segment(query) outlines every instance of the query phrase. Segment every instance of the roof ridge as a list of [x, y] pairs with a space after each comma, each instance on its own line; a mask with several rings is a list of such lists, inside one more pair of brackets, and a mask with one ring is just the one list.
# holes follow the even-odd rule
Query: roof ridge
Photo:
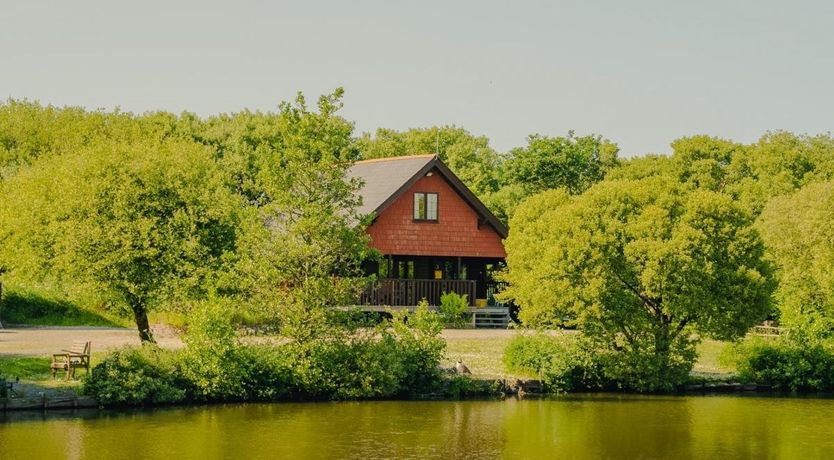
[[364, 160], [357, 161], [353, 164], [364, 164], [378, 162], [390, 161], [410, 159], [436, 157], [436, 154], [415, 154], [417, 155], [397, 156], [383, 157], [375, 158]]

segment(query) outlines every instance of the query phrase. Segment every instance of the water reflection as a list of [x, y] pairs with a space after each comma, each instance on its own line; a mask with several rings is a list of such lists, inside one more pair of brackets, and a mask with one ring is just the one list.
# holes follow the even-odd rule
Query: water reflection
[[412, 402], [377, 402], [235, 405], [115, 412], [81, 412], [52, 415], [7, 415], [0, 427], [0, 458], [206, 458], [316, 458], [350, 458], [367, 460], [389, 458], [531, 458], [614, 458], [822, 458], [834, 456], [834, 423], [831, 419], [834, 399], [765, 398], [728, 396], [712, 397], [651, 397], [608, 395], [582, 395], [541, 400], [512, 401]]

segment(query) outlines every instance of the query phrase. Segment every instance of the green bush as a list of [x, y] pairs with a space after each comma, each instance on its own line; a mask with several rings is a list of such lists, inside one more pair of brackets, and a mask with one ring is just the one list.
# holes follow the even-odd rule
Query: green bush
[[392, 348], [391, 353], [399, 358], [400, 363], [400, 393], [414, 394], [427, 392], [433, 390], [441, 380], [441, 374], [439, 365], [445, 351], [446, 343], [440, 335], [443, 328], [443, 321], [440, 315], [428, 310], [427, 305], [420, 305], [407, 319], [399, 315], [394, 317], [390, 331]]
[[520, 335], [513, 338], [505, 349], [503, 360], [508, 371], [515, 373], [533, 374], [543, 381], [550, 391], [568, 391], [598, 389], [606, 386], [601, 365], [590, 351], [586, 341], [575, 335], [550, 336], [542, 334]]
[[276, 345], [259, 345], [240, 343], [221, 303], [209, 303], [196, 311], [185, 337], [186, 348], [176, 351], [164, 351], [154, 346], [122, 349], [108, 356], [93, 369], [83, 389], [106, 405], [168, 403], [184, 401], [268, 401], [294, 399], [377, 399], [415, 395], [436, 391], [441, 383], [439, 363], [446, 345], [440, 335], [443, 325], [440, 316], [423, 306], [408, 318], [397, 314], [391, 323], [308, 341], [290, 341]]
[[90, 374], [84, 378], [83, 393], [95, 397], [102, 405], [122, 405], [167, 404], [181, 402], [187, 398], [189, 384], [182, 377], [178, 371], [176, 352], [163, 350], [153, 345], [146, 345], [141, 347], [125, 347], [111, 353], [92, 369]]
[[358, 330], [351, 334], [330, 339], [291, 344], [287, 346], [301, 394], [313, 399], [354, 399], [387, 398], [420, 394], [436, 389], [440, 381], [439, 363], [446, 344], [439, 336], [444, 324], [439, 316], [423, 306], [406, 319], [402, 314], [395, 314], [391, 324], [382, 324], [371, 330]]
[[787, 339], [773, 340], [769, 341], [756, 339], [742, 342], [733, 346], [731, 350], [731, 359], [737, 367], [739, 378], [746, 382], [769, 385], [778, 390], [801, 391], [826, 391], [834, 389], [834, 343], [801, 343]]
[[670, 343], [666, 351], [656, 352], [656, 341], [635, 334], [634, 343], [623, 342], [614, 345], [606, 344], [591, 345], [590, 348], [593, 352], [594, 360], [603, 371], [606, 379], [615, 384], [617, 388], [642, 392], [666, 392], [675, 391], [687, 383], [696, 357], [695, 342], [682, 335]]
[[449, 292], [441, 295], [441, 304], [438, 309], [441, 316], [446, 324], [455, 327], [460, 327], [467, 324], [467, 316], [469, 305], [468, 294], [460, 295], [454, 292]]

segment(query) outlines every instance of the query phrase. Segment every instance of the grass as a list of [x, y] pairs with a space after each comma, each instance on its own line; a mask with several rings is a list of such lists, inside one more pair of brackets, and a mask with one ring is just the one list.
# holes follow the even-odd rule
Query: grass
[[474, 375], [480, 377], [499, 377], [503, 378], [516, 377], [508, 374], [504, 368], [503, 359], [503, 352], [510, 339], [503, 338], [475, 339], [468, 338], [452, 339], [447, 339], [446, 359], [442, 366], [449, 367], [459, 360], [466, 364]]
[[51, 380], [51, 376], [50, 365], [51, 359], [45, 356], [41, 357], [9, 357], [0, 357], [0, 375], [8, 379], [18, 377], [22, 380], [33, 381]]
[[[465, 363], [476, 377], [491, 378], [530, 378], [534, 376], [510, 374], [506, 371], [502, 360], [505, 348], [511, 339], [507, 337], [495, 338], [476, 339], [468, 338], [453, 338], [447, 339], [447, 347], [446, 358], [442, 366], [449, 367], [459, 360]], [[726, 377], [736, 372], [733, 368], [721, 363], [720, 356], [729, 343], [720, 341], [705, 339], [697, 346], [698, 358], [693, 369], [693, 375], [705, 377]]]
[[692, 372], [697, 375], [710, 376], [726, 376], [735, 373], [735, 369], [725, 363], [722, 363], [721, 356], [727, 346], [729, 346], [729, 342], [720, 341], [708, 339], [704, 339], [697, 347], [698, 357]]
[[[103, 312], [103, 308], [98, 308], [89, 298], [85, 301], [82, 296], [73, 296], [45, 286], [31, 287], [18, 284], [4, 285], [3, 299], [0, 305], [0, 319], [5, 324], [22, 324], [36, 326], [97, 326], [122, 327], [129, 325], [127, 321], [114, 315]], [[74, 297], [82, 297], [81, 301]]]

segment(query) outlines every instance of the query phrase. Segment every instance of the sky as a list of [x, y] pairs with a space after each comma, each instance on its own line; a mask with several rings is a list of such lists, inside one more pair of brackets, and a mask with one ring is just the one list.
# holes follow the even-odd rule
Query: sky
[[834, 1], [613, 1], [322, 1], [286, 2], [222, 1], [36, 1], [0, 0], [0, 98], [30, 99], [44, 103], [143, 112], [148, 110], [189, 111], [204, 116], [243, 109], [272, 110], [301, 90], [310, 100], [339, 86], [345, 89], [343, 116], [356, 123], [356, 134], [383, 128], [403, 129], [453, 124], [489, 138], [493, 147], [502, 152], [525, 144], [527, 135], [599, 134], [619, 144], [622, 156], [670, 152], [669, 142], [684, 135], [707, 134], [752, 143], [765, 131], [781, 129], [810, 134], [830, 132], [834, 121]]

